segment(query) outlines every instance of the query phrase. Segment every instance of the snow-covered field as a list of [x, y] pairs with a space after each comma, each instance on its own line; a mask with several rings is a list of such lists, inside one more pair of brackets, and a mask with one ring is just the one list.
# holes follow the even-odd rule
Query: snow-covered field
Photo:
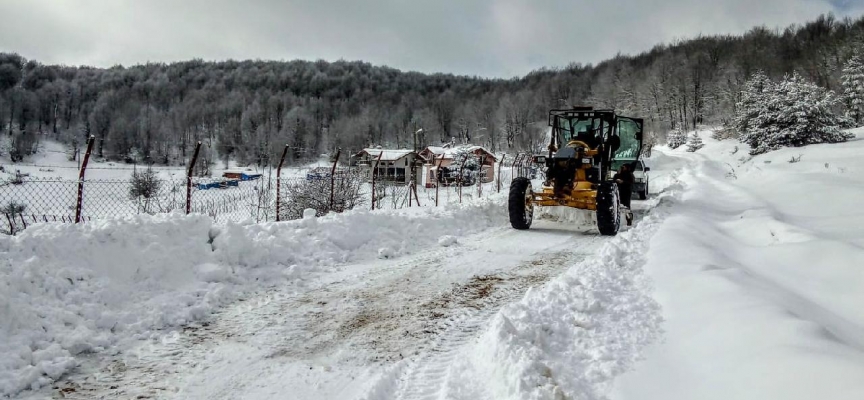
[[[26, 206], [19, 220], [10, 221], [0, 212], [6, 233], [17, 231], [36, 221], [53, 221], [64, 222], [74, 220], [78, 187], [79, 161], [70, 161], [65, 147], [59, 143], [47, 140], [40, 144], [40, 151], [22, 163], [12, 163], [6, 158], [0, 157], [0, 205], [5, 209], [12, 203]], [[275, 220], [276, 186], [281, 181], [283, 185], [305, 181], [307, 172], [312, 168], [323, 167], [329, 168], [332, 164], [326, 158], [300, 167], [283, 167], [280, 180], [276, 180], [276, 171], [270, 169], [260, 170], [255, 166], [241, 167], [232, 161], [226, 169], [222, 162], [214, 164], [209, 177], [193, 177], [191, 211], [209, 215], [218, 223], [249, 221], [263, 222]], [[156, 178], [161, 181], [157, 194], [148, 200], [130, 197], [131, 179], [134, 171], [142, 171], [146, 167], [123, 163], [102, 161], [91, 157], [85, 179], [82, 214], [85, 220], [110, 218], [185, 209], [187, 180], [185, 167], [153, 166]], [[497, 190], [496, 182], [462, 188], [451, 187], [438, 190], [422, 187], [416, 188], [420, 205], [426, 207], [434, 205], [437, 196], [439, 205], [468, 201], [490, 195]], [[409, 196], [408, 187], [404, 185], [390, 185], [379, 189], [377, 208], [399, 209], [417, 205], [417, 199], [408, 204]], [[236, 186], [227, 186], [223, 188], [199, 189], [197, 185], [221, 181], [222, 174], [227, 171], [263, 174], [261, 179], [238, 182]], [[360, 187], [361, 207], [371, 207], [371, 184], [367, 183]], [[512, 169], [506, 166], [499, 175], [504, 189], [511, 179]], [[19, 173], [24, 174], [24, 183], [19, 185], [5, 184]], [[287, 189], [283, 186], [281, 197], [285, 198]]]
[[864, 140], [783, 150], [752, 158], [740, 143], [714, 141], [703, 131], [704, 148], [695, 153], [659, 148], [651, 159], [651, 198], [635, 204], [637, 223], [614, 238], [598, 237], [579, 213], [537, 220], [528, 232], [508, 228], [503, 193], [437, 208], [367, 211], [278, 223], [215, 225], [209, 217], [172, 215], [130, 217], [81, 225], [35, 225], [15, 237], [0, 237], [0, 394], [16, 398], [327, 399], [756, 399], [859, 398], [864, 391], [864, 271], [863, 213], [856, 203], [864, 199]]

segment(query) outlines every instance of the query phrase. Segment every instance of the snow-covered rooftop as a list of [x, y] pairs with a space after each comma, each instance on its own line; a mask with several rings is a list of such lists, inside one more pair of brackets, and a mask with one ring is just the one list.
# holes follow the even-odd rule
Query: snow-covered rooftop
[[476, 152], [478, 149], [492, 156], [497, 160], [497, 156], [493, 153], [487, 149], [481, 146], [473, 145], [460, 145], [452, 147], [430, 146], [425, 148], [434, 155], [439, 156], [443, 155], [445, 159], [451, 159], [454, 155], [464, 151], [471, 152]]
[[412, 153], [412, 150], [404, 149], [397, 149], [399, 150], [389, 149], [366, 148], [360, 153], [364, 152], [368, 154], [372, 157], [376, 159], [380, 153], [381, 155], [381, 161], [395, 161], [400, 159]]

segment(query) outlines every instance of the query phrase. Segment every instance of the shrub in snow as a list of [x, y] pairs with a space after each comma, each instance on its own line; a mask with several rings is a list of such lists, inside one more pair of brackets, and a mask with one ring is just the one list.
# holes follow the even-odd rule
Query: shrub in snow
[[720, 128], [713, 131], [712, 136], [713, 139], [717, 140], [738, 139], [738, 134], [735, 129], [731, 129], [727, 127], [723, 127], [725, 128]]
[[438, 241], [438, 244], [443, 247], [449, 247], [457, 243], [458, 242], [455, 236], [445, 235], [445, 236], [441, 236]]
[[864, 61], [860, 56], [855, 55], [845, 64], [842, 77], [843, 97], [847, 110], [847, 116], [859, 126], [864, 120]]
[[162, 186], [162, 182], [154, 170], [149, 166], [143, 173], [135, 169], [130, 181], [129, 196], [130, 200], [137, 201], [142, 212], [149, 213], [157, 212], [153, 207]]
[[756, 155], [784, 147], [823, 143], [833, 143], [845, 141], [853, 136], [840, 129], [846, 120], [831, 111], [838, 101], [833, 93], [807, 81], [797, 74], [786, 76], [782, 82], [774, 84], [759, 72], [745, 84], [741, 101], [736, 106], [735, 126], [741, 134], [739, 139], [751, 147], [751, 154]]
[[2, 213], [11, 216], [9, 217], [14, 217], [18, 215], [23, 213], [26, 209], [26, 205], [22, 203], [19, 203], [13, 200], [8, 203], [0, 209]]
[[333, 179], [333, 203], [330, 202], [331, 190], [331, 180], [327, 179], [298, 181], [282, 184], [286, 194], [281, 207], [282, 213], [281, 218], [285, 220], [299, 219], [304, 217], [307, 209], [314, 209], [319, 217], [332, 211], [342, 212], [364, 204], [364, 197], [360, 191], [364, 180], [357, 172], [349, 172], [337, 173]]
[[687, 152], [694, 152], [702, 148], [704, 145], [701, 138], [698, 134], [695, 133], [689, 137], [687, 144]]
[[378, 250], [378, 258], [383, 259], [387, 259], [392, 258], [395, 254], [393, 250], [391, 248], [387, 247], [383, 247]]
[[[14, 221], [22, 215], [26, 209], [26, 204], [20, 203], [13, 200], [8, 203], [0, 208], [0, 213], [4, 214], [8, 220], [10, 219]], [[6, 224], [6, 228], [1, 232], [6, 234], [15, 235], [19, 229], [14, 223]]]
[[685, 144], [686, 142], [686, 137], [684, 133], [677, 129], [668, 133], [667, 138], [667, 144], [671, 149], [675, 149]]

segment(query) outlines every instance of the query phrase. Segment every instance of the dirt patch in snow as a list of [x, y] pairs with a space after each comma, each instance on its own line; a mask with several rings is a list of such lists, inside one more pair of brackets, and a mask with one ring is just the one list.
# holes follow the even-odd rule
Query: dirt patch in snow
[[326, 302], [331, 312], [323, 310], [308, 313], [305, 325], [308, 335], [316, 344], [305, 349], [303, 356], [311, 357], [335, 347], [334, 344], [343, 341], [351, 344], [350, 348], [362, 350], [348, 357], [358, 357], [365, 361], [393, 361], [415, 354], [428, 347], [430, 341], [450, 326], [453, 318], [464, 311], [491, 309], [496, 309], [522, 295], [528, 288], [542, 284], [561, 272], [572, 262], [572, 254], [557, 253], [526, 262], [516, 268], [497, 274], [475, 275], [465, 282], [455, 284], [448, 290], [436, 293], [430, 288], [422, 288], [410, 279], [397, 279], [397, 284], [386, 287], [365, 288], [352, 293], [340, 293], [341, 301]]

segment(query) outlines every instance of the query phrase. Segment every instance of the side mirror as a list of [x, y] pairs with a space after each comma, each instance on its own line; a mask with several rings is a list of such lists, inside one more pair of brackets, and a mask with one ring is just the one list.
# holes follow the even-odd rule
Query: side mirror
[[645, 167], [644, 170], [646, 172], [648, 172], [652, 169], [649, 167]]

